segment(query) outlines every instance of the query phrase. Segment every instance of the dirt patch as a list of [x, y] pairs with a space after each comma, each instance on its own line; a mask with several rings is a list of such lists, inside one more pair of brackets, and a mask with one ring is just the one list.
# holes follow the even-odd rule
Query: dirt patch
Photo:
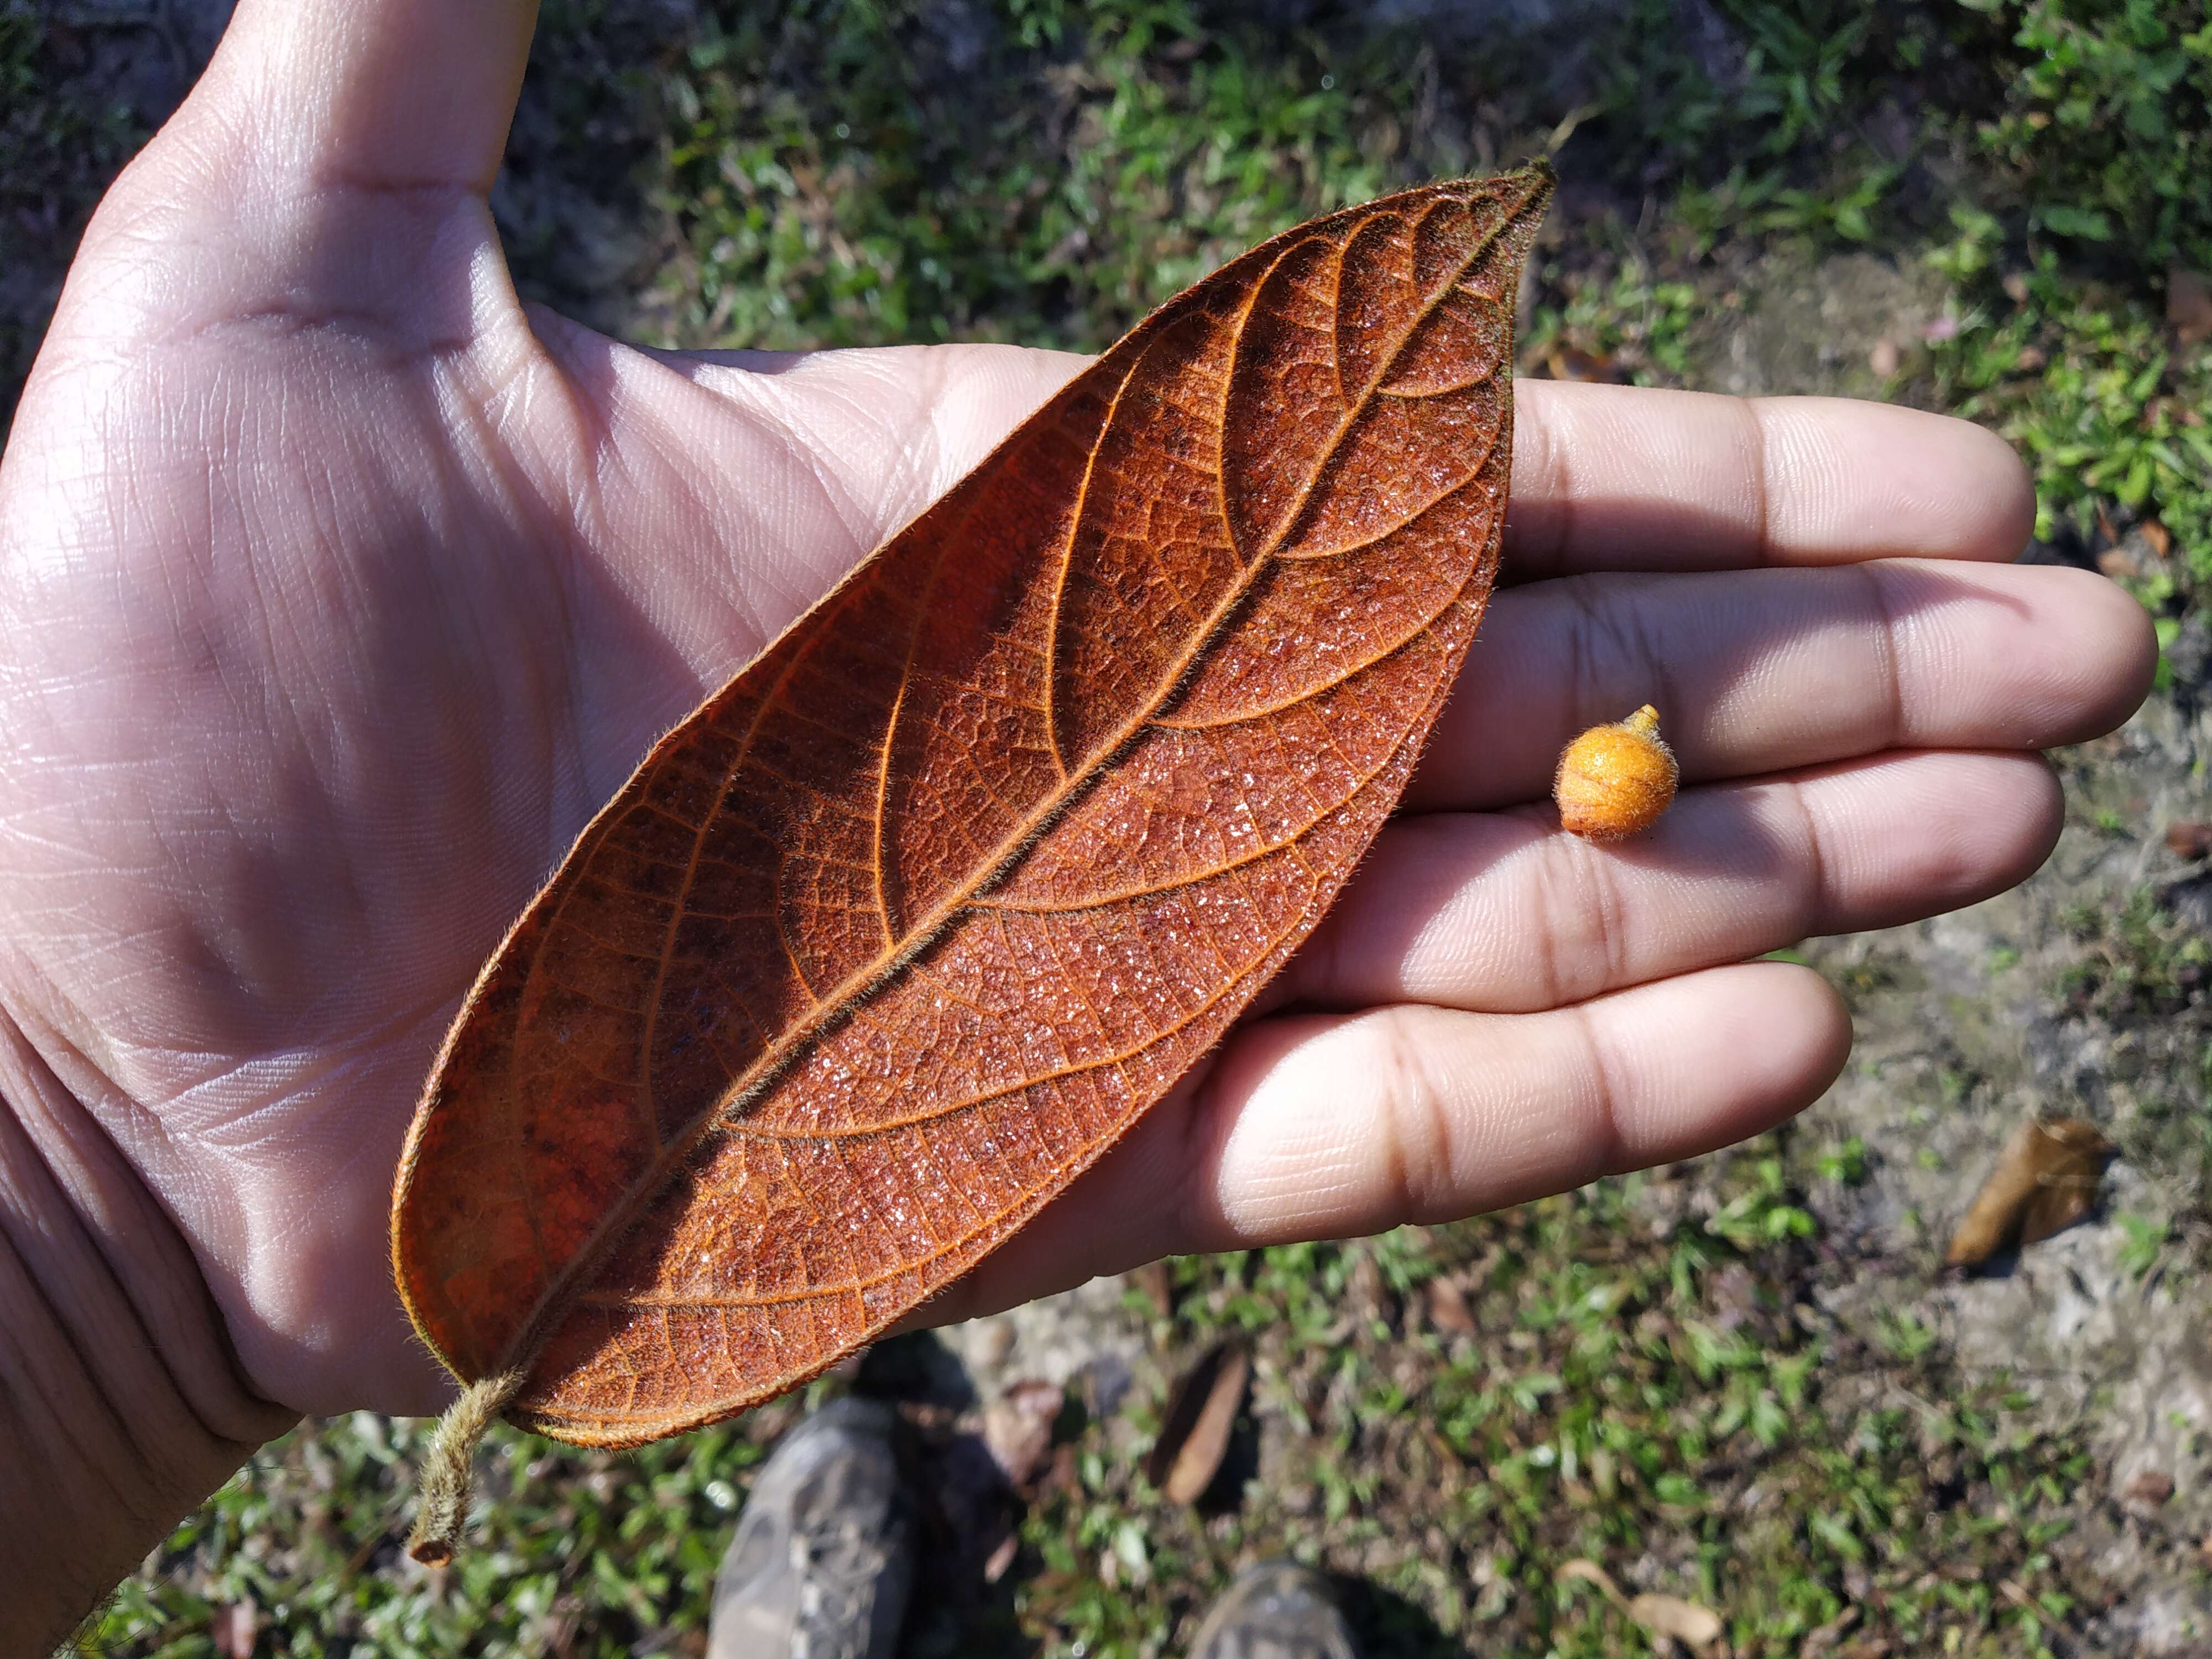
[[1717, 313], [1726, 320], [1698, 331], [1687, 380], [1700, 388], [1742, 397], [1801, 393], [1877, 398], [1894, 391], [1922, 356], [1927, 335], [1941, 326], [1948, 291], [1942, 279], [1908, 254], [1899, 258], [1854, 252], [1813, 261], [1798, 253], [1758, 258], [1731, 275]]

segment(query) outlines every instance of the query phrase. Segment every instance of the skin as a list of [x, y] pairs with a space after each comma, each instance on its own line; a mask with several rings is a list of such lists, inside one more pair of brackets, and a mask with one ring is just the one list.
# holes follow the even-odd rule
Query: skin
[[[0, 467], [0, 1580], [37, 1587], [0, 1615], [0, 1651], [34, 1651], [263, 1437], [303, 1412], [437, 1410], [451, 1391], [400, 1316], [385, 1261], [386, 1211], [398, 1146], [429, 1059], [473, 972], [573, 836], [663, 731], [1063, 381], [1078, 359], [995, 346], [830, 353], [797, 359], [645, 353], [517, 303], [486, 208], [533, 20], [515, 0], [246, 0], [200, 88], [112, 190], [87, 236]], [[1815, 1099], [1845, 1058], [1846, 1013], [1815, 974], [1744, 959], [1808, 935], [1890, 925], [1981, 899], [2033, 872], [2058, 833], [2060, 793], [2037, 750], [2112, 730], [2147, 693], [2155, 648], [2141, 609], [2094, 575], [2010, 564], [2032, 523], [2028, 481], [2004, 445], [1972, 426], [1896, 409], [1532, 383], [1520, 388], [1507, 578], [1407, 801], [1336, 912], [1205, 1071], [931, 1316], [958, 1319], [1170, 1253], [1358, 1233], [1478, 1212], [1755, 1134]], [[1685, 788], [1658, 827], [1613, 849], [1562, 835], [1547, 799], [1559, 745], [1646, 700], [1664, 708]]]

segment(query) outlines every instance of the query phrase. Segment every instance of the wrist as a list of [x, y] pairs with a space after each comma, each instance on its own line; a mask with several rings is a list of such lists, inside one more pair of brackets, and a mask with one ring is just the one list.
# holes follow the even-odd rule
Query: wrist
[[175, 1224], [88, 1111], [66, 1091], [16, 1023], [0, 1012], [0, 1659], [46, 1651], [253, 1449], [293, 1422], [295, 1415], [259, 1398], [242, 1377], [205, 1283]]

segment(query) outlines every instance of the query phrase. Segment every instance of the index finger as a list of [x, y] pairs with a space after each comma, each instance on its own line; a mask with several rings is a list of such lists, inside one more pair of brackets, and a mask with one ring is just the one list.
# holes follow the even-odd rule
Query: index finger
[[2006, 562], [2018, 556], [2032, 533], [2035, 498], [2027, 470], [2003, 440], [1966, 421], [1884, 404], [1831, 398], [1741, 398], [1714, 394], [1547, 381], [1517, 382], [1511, 491], [1504, 550], [1506, 580], [1519, 581], [1590, 571], [1689, 570], [1840, 564], [1896, 556]]

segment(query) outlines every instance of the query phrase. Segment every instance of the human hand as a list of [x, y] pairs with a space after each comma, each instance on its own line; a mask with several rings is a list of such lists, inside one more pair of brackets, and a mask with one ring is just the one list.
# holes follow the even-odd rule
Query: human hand
[[[386, 1207], [400, 1136], [436, 1044], [476, 969], [577, 831], [664, 730], [1073, 371], [1074, 358], [986, 347], [738, 360], [634, 351], [515, 301], [485, 204], [526, 49], [529, 7], [506, 0], [246, 0], [202, 87], [118, 186], [88, 234], [0, 472], [0, 1005], [34, 1086], [118, 1148], [187, 1241], [252, 1384], [295, 1410], [431, 1409], [447, 1388], [400, 1315], [384, 1258]], [[2005, 566], [2028, 532], [2027, 483], [2001, 443], [1966, 425], [1866, 404], [1723, 399], [1534, 383], [1520, 388], [1508, 577], [1411, 795], [1329, 921], [1212, 1062], [1024, 1234], [929, 1311], [950, 1319], [1157, 1254], [1352, 1232], [1478, 1210], [1749, 1135], [1813, 1099], [1842, 1062], [1848, 1022], [1817, 975], [1781, 964], [1726, 965], [1812, 933], [1887, 924], [1972, 901], [2033, 870], [2057, 834], [2058, 793], [2034, 750], [2108, 730], [2144, 693], [2154, 650], [2140, 609], [2094, 576]], [[1665, 714], [1690, 787], [1655, 833], [1600, 850], [1559, 835], [1545, 805], [1553, 756], [1572, 732], [1650, 700]]]

